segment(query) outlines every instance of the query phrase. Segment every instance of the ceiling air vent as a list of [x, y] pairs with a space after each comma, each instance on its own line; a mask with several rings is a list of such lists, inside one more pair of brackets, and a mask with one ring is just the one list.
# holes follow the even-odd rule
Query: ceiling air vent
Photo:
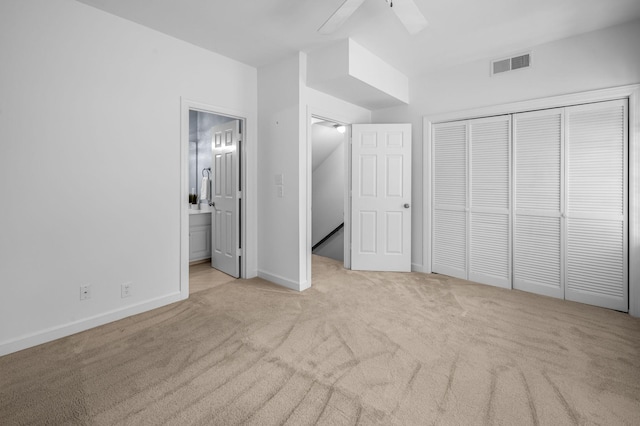
[[525, 68], [530, 66], [530, 54], [529, 53], [505, 59], [495, 60], [491, 62], [492, 68], [492, 75], [518, 69]]

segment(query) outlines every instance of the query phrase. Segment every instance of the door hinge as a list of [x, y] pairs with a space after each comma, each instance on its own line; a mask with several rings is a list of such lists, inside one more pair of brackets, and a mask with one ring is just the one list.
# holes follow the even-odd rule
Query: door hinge
[[237, 248], [236, 251], [236, 255], [238, 256], [242, 256], [242, 250], [241, 248]]
[[237, 197], [238, 199], [242, 199], [242, 191], [237, 191]]

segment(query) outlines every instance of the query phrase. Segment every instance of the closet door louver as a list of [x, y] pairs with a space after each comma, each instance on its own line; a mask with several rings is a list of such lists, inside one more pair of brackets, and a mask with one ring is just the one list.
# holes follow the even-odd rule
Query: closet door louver
[[562, 200], [563, 172], [563, 109], [553, 109], [514, 115], [514, 191], [513, 288], [559, 298], [564, 298], [562, 250], [563, 225], [561, 216], [563, 209]]
[[433, 172], [434, 184], [433, 212], [432, 267], [433, 272], [439, 273], [465, 279], [467, 278], [467, 216], [466, 212], [467, 204], [467, 126], [466, 122], [436, 124], [433, 128], [433, 159], [434, 168]]
[[510, 195], [510, 166], [511, 116], [500, 116], [469, 121], [469, 268], [469, 280], [511, 289], [511, 274]]
[[627, 194], [627, 100], [621, 100], [566, 108], [567, 122], [566, 155], [567, 181], [566, 186], [566, 219], [567, 223], [566, 252], [565, 299], [592, 304], [622, 311], [628, 311]]

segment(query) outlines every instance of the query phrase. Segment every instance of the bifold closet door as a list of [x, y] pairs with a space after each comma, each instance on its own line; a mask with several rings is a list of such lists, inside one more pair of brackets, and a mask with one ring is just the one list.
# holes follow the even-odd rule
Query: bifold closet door
[[469, 251], [468, 279], [482, 283], [511, 289], [511, 245], [510, 222], [510, 198], [511, 116], [498, 116], [482, 119], [470, 120], [468, 125], [469, 185], [469, 221], [468, 225], [469, 233], [468, 241]]
[[515, 114], [513, 119], [514, 133], [514, 161], [513, 288], [559, 298], [564, 298], [563, 265], [563, 222], [562, 218], [563, 206], [563, 158], [564, 112], [563, 108]]
[[432, 268], [434, 272], [502, 287], [511, 288], [510, 241], [510, 162], [511, 120], [510, 116], [495, 117], [435, 125], [433, 131], [434, 208], [433, 213]]
[[514, 115], [514, 246], [513, 288], [623, 311], [628, 311], [628, 280], [627, 167], [628, 131], [627, 100], [619, 100]]
[[432, 271], [467, 280], [467, 126], [466, 122], [436, 124], [433, 129], [433, 182], [434, 187], [433, 206]]
[[627, 100], [621, 100], [570, 107], [566, 109], [567, 132], [566, 137], [566, 252], [565, 299], [623, 311], [628, 311], [628, 292], [627, 169], [628, 126]]

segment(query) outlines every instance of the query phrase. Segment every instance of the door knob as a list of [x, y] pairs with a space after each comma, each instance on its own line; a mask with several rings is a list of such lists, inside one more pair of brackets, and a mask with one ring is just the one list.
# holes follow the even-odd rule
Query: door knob
[[406, 203], [404, 204], [404, 208], [409, 208], [410, 206], [410, 204]]

